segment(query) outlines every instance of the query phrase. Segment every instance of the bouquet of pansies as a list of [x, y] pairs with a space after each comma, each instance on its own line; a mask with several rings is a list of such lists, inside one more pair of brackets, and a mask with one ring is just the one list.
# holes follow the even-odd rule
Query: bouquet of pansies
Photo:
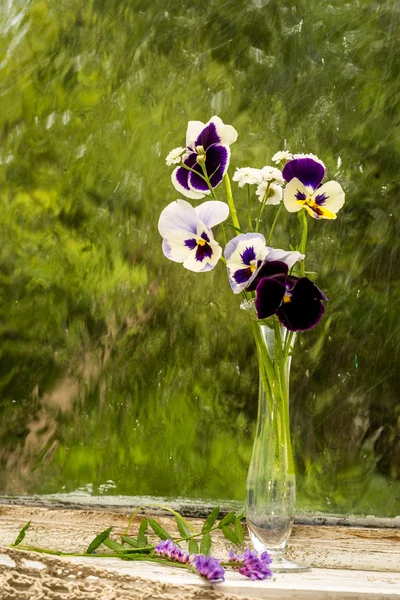
[[[220, 262], [225, 264], [230, 285], [234, 293], [244, 297], [241, 306], [249, 315], [256, 344], [260, 377], [258, 418], [252, 456], [247, 478], [246, 517], [251, 540], [257, 551], [269, 550], [274, 554], [274, 570], [304, 570], [282, 556], [292, 527], [295, 509], [295, 472], [290, 433], [289, 410], [289, 373], [295, 333], [313, 328], [322, 318], [328, 298], [305, 273], [305, 257], [308, 229], [308, 217], [315, 219], [334, 219], [344, 203], [344, 193], [339, 183], [332, 181], [323, 182], [326, 166], [313, 154], [292, 154], [287, 151], [277, 152], [271, 159], [277, 166], [237, 168], [232, 179], [241, 187], [247, 186], [248, 200], [245, 218], [240, 224], [233, 197], [228, 170], [230, 158], [230, 147], [237, 139], [237, 131], [214, 116], [205, 124], [198, 121], [188, 122], [185, 147], [174, 148], [166, 158], [167, 165], [176, 165], [172, 173], [172, 182], [179, 193], [193, 200], [200, 200], [206, 196], [213, 198], [194, 206], [182, 198], [172, 202], [162, 212], [158, 224], [164, 256], [195, 272], [208, 272]], [[301, 240], [288, 250], [275, 248], [271, 245], [275, 228], [284, 207], [290, 213], [297, 212], [302, 228]], [[227, 242], [228, 229], [221, 225], [220, 234], [225, 246], [224, 253], [213, 235], [213, 228], [229, 218], [234, 237]], [[223, 180], [227, 202], [217, 201], [216, 191]], [[265, 221], [270, 224], [269, 231], [259, 232]], [[256, 208], [250, 187], [255, 186]]]
[[[226, 265], [230, 286], [235, 294], [242, 293], [247, 300], [253, 299], [258, 320], [275, 316], [290, 332], [309, 330], [319, 322], [324, 312], [325, 295], [305, 274], [305, 254], [308, 227], [307, 214], [315, 219], [336, 219], [336, 215], [344, 203], [344, 193], [339, 183], [331, 181], [322, 184], [325, 174], [325, 166], [319, 158], [311, 154], [292, 154], [287, 151], [277, 152], [271, 160], [280, 167], [266, 166], [260, 169], [251, 167], [237, 168], [232, 178], [239, 186], [248, 188], [248, 204], [245, 227], [240, 225], [233, 199], [228, 171], [230, 159], [230, 147], [237, 139], [238, 133], [231, 125], [226, 125], [215, 115], [205, 124], [199, 121], [189, 121], [186, 135], [186, 147], [177, 147], [169, 153], [166, 159], [167, 166], [176, 165], [171, 177], [175, 189], [186, 197], [197, 201], [207, 196], [213, 198], [194, 207], [187, 201], [179, 199], [168, 205], [161, 213], [158, 228], [163, 239], [162, 248], [166, 257], [195, 272], [206, 272], [213, 269], [220, 260]], [[276, 249], [270, 246], [277, 221], [283, 207], [291, 213], [298, 212], [302, 226], [302, 236], [296, 250]], [[221, 247], [214, 237], [212, 228], [229, 218], [237, 236], [226, 243], [223, 257]], [[266, 239], [259, 231], [265, 208], [278, 206]], [[227, 203], [216, 200], [216, 189], [223, 180], [225, 184]], [[254, 186], [259, 205], [255, 218], [249, 186]], [[298, 276], [292, 275], [297, 266]], [[226, 232], [223, 228], [222, 238], [226, 238]]]

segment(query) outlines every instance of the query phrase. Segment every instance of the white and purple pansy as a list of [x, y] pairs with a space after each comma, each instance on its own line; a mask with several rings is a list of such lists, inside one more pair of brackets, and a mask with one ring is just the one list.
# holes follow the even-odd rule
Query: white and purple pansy
[[308, 157], [302, 157], [289, 161], [283, 168], [282, 174], [287, 183], [284, 193], [284, 202], [286, 209], [290, 212], [296, 212], [304, 208], [313, 218], [320, 219], [336, 219], [336, 214], [344, 204], [345, 200], [345, 195], [343, 190], [339, 183], [335, 181], [329, 181], [321, 186], [325, 173], [325, 169], [321, 161]]
[[173, 171], [171, 177], [174, 187], [188, 198], [199, 199], [210, 193], [209, 187], [204, 179], [203, 167], [205, 168], [211, 187], [215, 188], [222, 180], [228, 168], [230, 159], [230, 145], [236, 141], [238, 135], [236, 130], [231, 125], [225, 125], [219, 117], [214, 116], [205, 124], [199, 121], [189, 121], [186, 136], [186, 151], [182, 158], [182, 164]]
[[187, 201], [179, 199], [168, 205], [161, 213], [158, 224], [158, 230], [163, 238], [162, 247], [164, 255], [171, 260], [180, 263], [188, 270], [196, 272], [204, 272], [213, 269], [222, 255], [222, 249], [214, 238], [211, 228], [223, 222], [229, 216], [229, 206], [223, 202], [217, 201], [207, 201], [194, 208]]
[[296, 251], [287, 251], [279, 249], [275, 249], [267, 246], [263, 235], [258, 233], [246, 233], [237, 236], [228, 242], [224, 252], [224, 256], [226, 260], [229, 280], [233, 292], [237, 294], [244, 290], [249, 288], [267, 262], [274, 261], [282, 261], [290, 268], [299, 260], [303, 259], [304, 255]]

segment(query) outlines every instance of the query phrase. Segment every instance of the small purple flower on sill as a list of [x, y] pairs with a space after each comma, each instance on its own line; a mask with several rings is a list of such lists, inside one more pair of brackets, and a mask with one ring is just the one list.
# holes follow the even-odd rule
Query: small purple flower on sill
[[276, 261], [283, 261], [290, 268], [299, 260], [303, 259], [304, 255], [296, 251], [286, 251], [267, 247], [264, 236], [258, 233], [241, 234], [229, 241], [225, 248], [224, 255], [226, 260], [229, 280], [232, 290], [236, 295], [245, 289], [248, 290], [253, 281], [257, 278], [259, 271], [265, 262]]
[[[171, 176], [174, 187], [188, 198], [199, 199], [210, 193], [207, 183], [204, 181], [202, 165], [204, 166], [212, 188], [216, 187], [222, 180], [228, 168], [230, 159], [230, 145], [236, 141], [238, 135], [236, 130], [231, 125], [225, 125], [219, 117], [214, 116], [205, 124], [199, 121], [189, 121], [186, 136], [186, 151], [182, 158], [182, 166], [176, 167]], [[167, 157], [170, 163], [175, 156], [172, 151]]]
[[322, 185], [321, 184], [325, 174], [325, 168], [322, 162], [316, 157], [312, 158], [306, 155], [295, 155], [294, 159], [286, 163], [283, 169], [282, 174], [287, 183], [284, 193], [284, 202], [286, 209], [290, 212], [297, 212], [304, 208], [314, 219], [336, 219], [336, 214], [344, 204], [345, 196], [343, 189], [338, 182], [330, 181]]
[[288, 275], [288, 268], [286, 264], [280, 261], [266, 262], [258, 273], [257, 277], [248, 289], [251, 291], [256, 290], [256, 298], [255, 305], [258, 318], [265, 319], [275, 314], [283, 325], [290, 331], [304, 331], [312, 328], [318, 324], [324, 312], [323, 302], [328, 300], [324, 293], [307, 277], [300, 278]]
[[200, 555], [196, 555], [193, 560], [193, 563], [200, 575], [210, 581], [224, 581], [225, 570], [220, 564], [219, 560], [215, 559], [210, 556]]
[[159, 219], [158, 228], [160, 233], [163, 238], [162, 247], [164, 255], [171, 260], [180, 263], [187, 269], [196, 272], [204, 272], [213, 269], [222, 255], [222, 249], [214, 238], [211, 228], [225, 220], [229, 214], [229, 208], [227, 204], [217, 201], [207, 201], [194, 208], [187, 202], [183, 200], [178, 200], [168, 205], [162, 212]]
[[189, 553], [183, 550], [173, 543], [171, 539], [160, 541], [160, 543], [154, 548], [154, 553], [177, 562], [184, 564], [189, 563], [190, 558]]
[[243, 555], [235, 555], [234, 551], [232, 550], [229, 555], [230, 561], [238, 564], [238, 572], [252, 580], [262, 580], [272, 576], [272, 571], [269, 566], [272, 562], [272, 559], [270, 555], [267, 551], [263, 552], [259, 557], [256, 551], [252, 551], [248, 548]]

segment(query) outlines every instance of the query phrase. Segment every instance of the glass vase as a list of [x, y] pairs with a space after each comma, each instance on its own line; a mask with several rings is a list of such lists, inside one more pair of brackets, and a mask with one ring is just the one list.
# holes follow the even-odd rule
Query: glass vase
[[259, 368], [259, 386], [258, 413], [255, 440], [247, 478], [246, 495], [246, 517], [250, 538], [255, 550], [260, 552], [268, 550], [273, 559], [272, 567], [274, 572], [285, 571], [303, 571], [308, 569], [284, 558], [285, 549], [293, 526], [296, 503], [296, 486], [295, 469], [291, 441], [289, 415], [289, 381], [291, 358], [295, 335], [282, 326], [275, 316], [266, 322], [256, 321], [253, 316], [252, 325], [256, 343]]

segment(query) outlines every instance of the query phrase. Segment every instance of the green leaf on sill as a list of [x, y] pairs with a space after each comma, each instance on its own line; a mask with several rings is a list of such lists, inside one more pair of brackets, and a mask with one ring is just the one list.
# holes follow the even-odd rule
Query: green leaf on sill
[[136, 539], [129, 536], [123, 535], [121, 535], [121, 538], [123, 542], [135, 548], [139, 547], [138, 546], [138, 542]]
[[220, 509], [219, 505], [212, 510], [212, 511], [208, 516], [203, 526], [201, 531], [204, 533], [205, 532], [212, 528], [218, 516]]
[[218, 528], [222, 529], [224, 527], [222, 526], [228, 525], [232, 523], [236, 520], [236, 517], [234, 512], [228, 512], [221, 520], [218, 525]]
[[93, 554], [96, 549], [108, 538], [111, 532], [112, 528], [113, 527], [110, 527], [97, 535], [92, 542], [91, 542], [86, 551], [86, 554]]
[[172, 539], [172, 536], [158, 523], [153, 519], [152, 518], [148, 518], [148, 522], [151, 527], [156, 535], [162, 540]]
[[26, 533], [29, 528], [31, 524], [31, 521], [28, 521], [22, 528], [18, 534], [16, 539], [13, 545], [11, 546], [17, 546], [24, 540]]
[[234, 527], [236, 536], [238, 541], [238, 543], [243, 543], [244, 539], [244, 535], [242, 523], [241, 523], [240, 519], [236, 519]]
[[207, 531], [203, 536], [201, 541], [200, 548], [200, 553], [206, 555], [208, 555], [210, 551], [211, 545], [211, 537], [210, 535]]
[[234, 531], [228, 526], [225, 525], [221, 528], [224, 535], [228, 540], [235, 544], [238, 544], [238, 539]]
[[190, 554], [198, 554], [199, 552], [198, 544], [195, 539], [190, 539], [188, 545], [188, 549]]

